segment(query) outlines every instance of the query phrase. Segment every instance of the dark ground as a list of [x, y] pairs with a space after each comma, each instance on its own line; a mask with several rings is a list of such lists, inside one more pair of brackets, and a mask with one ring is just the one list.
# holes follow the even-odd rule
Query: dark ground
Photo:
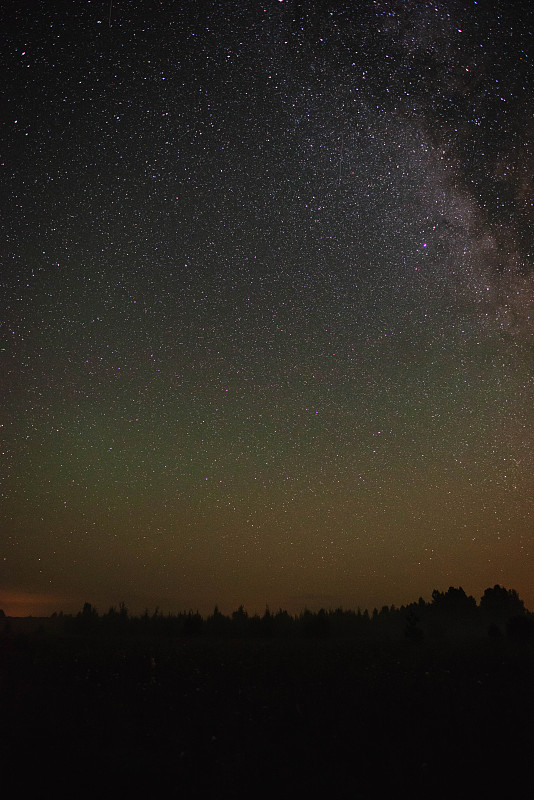
[[522, 777], [530, 775], [533, 755], [534, 683], [534, 644], [498, 638], [468, 641], [360, 642], [354, 640], [162, 638], [77, 636], [13, 629], [0, 635], [1, 773], [6, 797], [45, 795], [49, 786], [56, 796], [129, 797], [134, 791], [144, 797], [319, 797], [376, 798], [385, 797], [472, 798], [517, 795]]

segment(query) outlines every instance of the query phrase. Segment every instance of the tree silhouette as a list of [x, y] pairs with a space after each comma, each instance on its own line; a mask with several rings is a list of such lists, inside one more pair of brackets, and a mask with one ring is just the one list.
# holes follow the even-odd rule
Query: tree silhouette
[[492, 588], [487, 588], [484, 593], [480, 601], [480, 609], [486, 619], [494, 623], [505, 623], [511, 618], [515, 616], [521, 616], [525, 614], [525, 609], [524, 604], [515, 590], [508, 590], [497, 584]]
[[206, 623], [208, 632], [215, 635], [222, 635], [227, 631], [229, 620], [226, 616], [221, 613], [217, 605], [216, 604], [212, 615], [208, 617]]
[[531, 615], [524, 614], [511, 617], [506, 624], [506, 633], [509, 638], [516, 641], [525, 641], [534, 642], [534, 617]]
[[474, 597], [466, 595], [462, 587], [456, 588], [451, 586], [445, 593], [434, 590], [432, 594], [432, 606], [445, 615], [452, 617], [464, 617], [473, 614], [476, 610], [476, 601]]
[[479, 607], [473, 597], [466, 594], [462, 587], [450, 587], [445, 592], [433, 590], [431, 603], [426, 603], [423, 598], [399, 609], [393, 605], [374, 609], [371, 616], [368, 610], [321, 609], [315, 613], [307, 609], [296, 617], [281, 609], [275, 615], [266, 607], [264, 614], [250, 616], [242, 605], [229, 616], [222, 614], [218, 607], [205, 619], [197, 612], [161, 615], [157, 608], [151, 616], [147, 609], [142, 616], [131, 615], [123, 601], [102, 615], [87, 601], [77, 616], [61, 615], [61, 622], [65, 632], [109, 638], [139, 634], [161, 637], [188, 636], [195, 634], [205, 634], [217, 637], [276, 637], [301, 637], [343, 639], [356, 638], [362, 641], [397, 641], [404, 637], [413, 641], [448, 636], [461, 637], [478, 636], [485, 630], [496, 636], [503, 636], [505, 631], [510, 639], [533, 639], [534, 616], [527, 612], [516, 591], [496, 585], [485, 590]]
[[192, 636], [200, 634], [203, 630], [204, 622], [198, 611], [194, 613], [191, 610], [187, 615], [183, 615], [183, 631], [185, 635]]
[[422, 629], [419, 625], [419, 618], [413, 609], [410, 609], [406, 617], [407, 621], [405, 629], [405, 637], [412, 641], [421, 641], [424, 637], [424, 633]]
[[240, 605], [238, 609], [232, 612], [231, 619], [231, 633], [235, 636], [244, 636], [247, 632], [249, 624], [249, 616], [243, 605]]

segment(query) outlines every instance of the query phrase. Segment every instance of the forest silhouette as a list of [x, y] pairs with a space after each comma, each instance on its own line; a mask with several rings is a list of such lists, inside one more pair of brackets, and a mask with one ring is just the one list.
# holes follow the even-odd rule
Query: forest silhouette
[[434, 589], [430, 603], [420, 597], [418, 601], [398, 607], [394, 605], [368, 610], [321, 609], [316, 612], [305, 609], [300, 614], [292, 615], [281, 609], [274, 613], [267, 607], [262, 615], [257, 614], [249, 615], [243, 605], [229, 615], [223, 615], [216, 605], [211, 614], [204, 618], [198, 611], [162, 614], [157, 608], [152, 614], [147, 609], [142, 616], [131, 615], [124, 602], [102, 614], [88, 601], [77, 615], [54, 614], [51, 619], [61, 623], [65, 632], [74, 634], [95, 633], [115, 635], [122, 634], [144, 634], [173, 636], [262, 637], [356, 638], [394, 641], [403, 637], [413, 641], [446, 637], [495, 636], [507, 635], [513, 638], [534, 638], [534, 615], [527, 611], [517, 592], [497, 585], [485, 590], [478, 604], [473, 596], [467, 595], [462, 587], [450, 587], [445, 593]]
[[77, 615], [57, 613], [44, 619], [16, 619], [0, 615], [0, 741], [6, 797], [53, 789], [55, 795], [113, 797], [271, 797], [388, 798], [395, 795], [438, 799], [504, 795], [529, 776], [533, 738], [531, 722], [534, 711], [534, 618], [515, 591], [497, 585], [486, 590], [478, 603], [461, 588], [433, 592], [431, 600], [367, 611], [307, 610], [293, 616], [283, 610], [250, 615], [242, 606], [228, 616], [216, 609], [205, 618], [196, 612], [130, 614], [124, 603], [101, 614], [88, 601]]

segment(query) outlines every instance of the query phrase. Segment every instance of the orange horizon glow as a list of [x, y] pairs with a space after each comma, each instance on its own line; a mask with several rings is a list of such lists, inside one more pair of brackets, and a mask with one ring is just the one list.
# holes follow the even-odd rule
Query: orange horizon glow
[[64, 596], [42, 593], [37, 593], [5, 590], [0, 592], [0, 609], [2, 609], [7, 617], [46, 617], [50, 616], [55, 612], [71, 613], [75, 609], [79, 611], [81, 607], [77, 601]]

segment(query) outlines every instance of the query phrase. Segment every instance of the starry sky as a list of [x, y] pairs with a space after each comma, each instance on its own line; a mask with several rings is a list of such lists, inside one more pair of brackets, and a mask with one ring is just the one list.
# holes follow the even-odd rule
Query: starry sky
[[13, 2], [2, 3], [1, 318], [2, 500], [0, 538], [0, 606], [10, 615], [77, 611], [86, 599], [103, 611], [123, 600], [132, 611], [233, 610], [352, 608], [406, 603], [453, 584], [478, 597], [495, 582], [517, 590], [528, 608], [534, 608], [533, 449], [534, 143], [533, 89], [534, 15], [527, 3], [479, 2], [238, 0]]

